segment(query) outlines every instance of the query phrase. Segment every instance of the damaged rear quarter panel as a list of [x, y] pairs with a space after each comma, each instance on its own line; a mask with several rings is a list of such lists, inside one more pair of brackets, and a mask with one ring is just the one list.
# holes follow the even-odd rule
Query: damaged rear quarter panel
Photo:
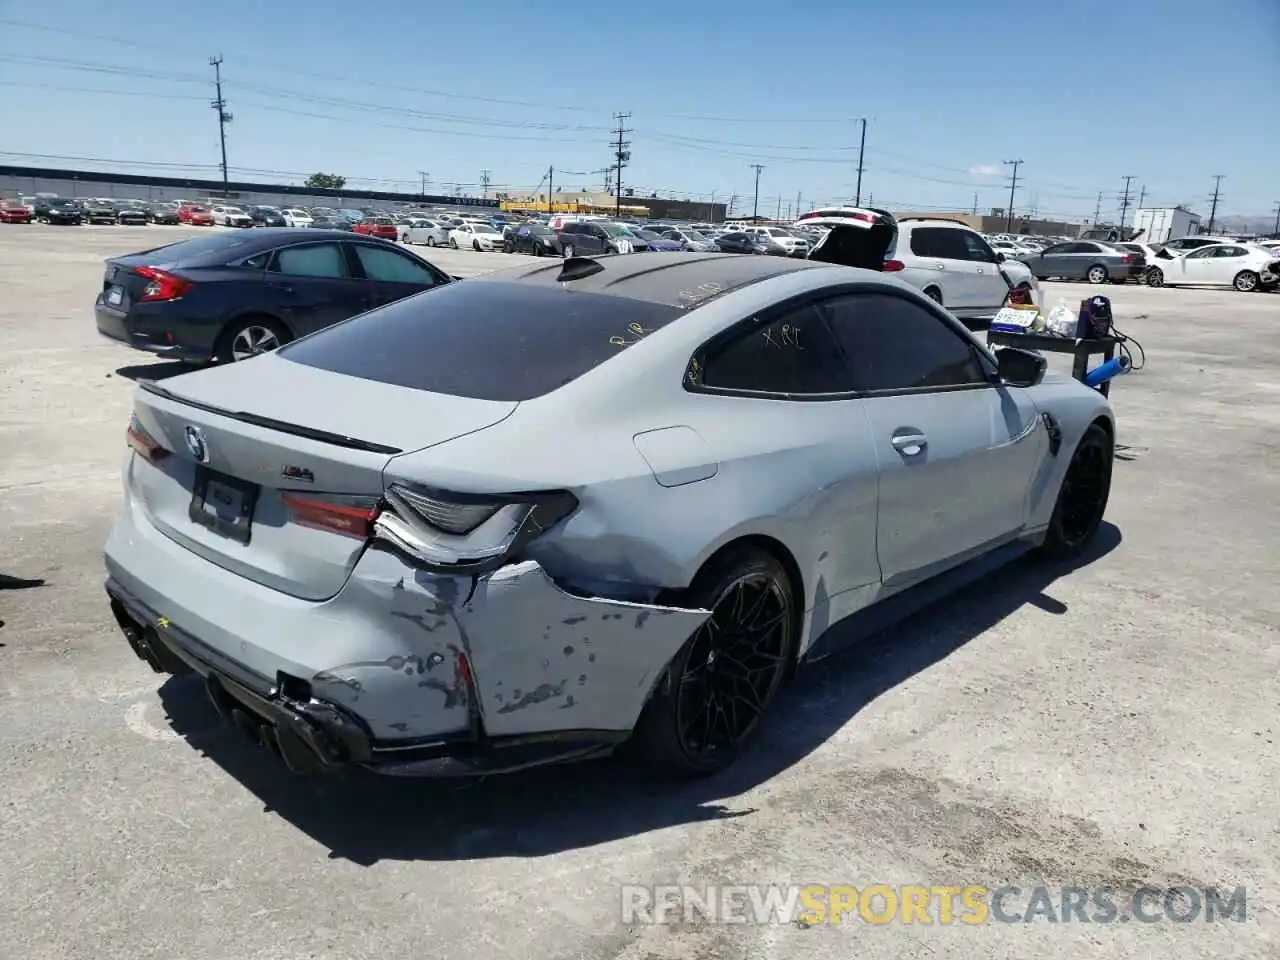
[[485, 729], [492, 737], [564, 730], [628, 731], [633, 727], [656, 678], [687, 639], [711, 614], [705, 610], [692, 610], [571, 595], [559, 587], [536, 562], [527, 561], [499, 569], [479, 582], [474, 594], [457, 615], [471, 661]]

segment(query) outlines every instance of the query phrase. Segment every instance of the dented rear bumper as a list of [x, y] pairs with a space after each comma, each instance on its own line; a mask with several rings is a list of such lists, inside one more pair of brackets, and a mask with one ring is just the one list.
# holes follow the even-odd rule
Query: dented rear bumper
[[107, 588], [115, 615], [135, 652], [159, 670], [191, 669], [203, 676], [215, 707], [288, 758], [300, 741], [318, 760], [318, 769], [356, 762], [389, 773], [434, 775], [511, 769], [595, 752], [626, 739], [664, 667], [710, 612], [579, 596], [561, 589], [535, 561], [512, 564], [476, 579], [417, 571], [393, 553], [368, 549], [340, 594], [320, 603], [293, 598], [203, 561], [154, 529], [128, 502], [106, 548]]

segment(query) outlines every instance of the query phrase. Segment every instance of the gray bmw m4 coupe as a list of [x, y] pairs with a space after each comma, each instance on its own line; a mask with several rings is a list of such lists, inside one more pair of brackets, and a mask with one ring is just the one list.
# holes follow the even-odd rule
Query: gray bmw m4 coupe
[[1082, 549], [1099, 527], [1110, 491], [1114, 420], [1105, 396], [1065, 376], [1047, 374], [1042, 357], [1010, 348], [993, 353], [940, 306], [888, 274], [815, 260], [679, 253], [529, 263], [401, 299], [249, 360], [138, 386], [127, 436], [123, 509], [104, 551], [111, 608], [133, 650], [159, 672], [197, 672], [216, 708], [302, 772], [354, 764], [397, 775], [487, 772], [605, 753], [627, 740], [670, 769], [701, 774], [721, 769], [742, 752], [796, 663], [829, 651], [826, 625], [954, 584], [1032, 549], [1065, 555]]

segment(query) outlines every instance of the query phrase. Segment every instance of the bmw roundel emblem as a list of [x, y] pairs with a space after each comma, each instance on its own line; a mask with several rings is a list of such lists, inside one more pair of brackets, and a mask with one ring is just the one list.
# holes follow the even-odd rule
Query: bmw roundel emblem
[[196, 461], [203, 463], [208, 462], [208, 448], [203, 432], [199, 427], [189, 425], [185, 427], [184, 437], [187, 450]]

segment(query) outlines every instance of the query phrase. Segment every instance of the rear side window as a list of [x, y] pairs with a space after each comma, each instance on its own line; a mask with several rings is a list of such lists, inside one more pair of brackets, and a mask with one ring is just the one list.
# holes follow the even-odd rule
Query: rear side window
[[340, 245], [329, 243], [323, 243], [282, 248], [278, 250], [271, 266], [273, 272], [294, 276], [322, 278], [344, 278], [348, 275]]
[[168, 263], [189, 262], [194, 259], [226, 253], [231, 254], [243, 247], [250, 246], [261, 242], [260, 238], [252, 236], [252, 231], [238, 231], [206, 235], [167, 245], [150, 252], [157, 253], [163, 252], [163, 261]]
[[524, 401], [549, 393], [626, 351], [629, 346], [681, 316], [683, 309], [629, 298], [500, 281], [464, 280], [413, 296], [343, 322], [282, 348], [277, 354], [291, 361], [346, 375], [423, 391], [494, 401]]

